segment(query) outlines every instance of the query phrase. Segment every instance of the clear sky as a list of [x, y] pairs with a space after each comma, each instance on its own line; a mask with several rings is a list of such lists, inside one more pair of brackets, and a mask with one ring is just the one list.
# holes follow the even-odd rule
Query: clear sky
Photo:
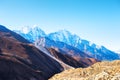
[[0, 24], [4, 25], [11, 29], [17, 29], [24, 26], [32, 26], [37, 24], [38, 25], [47, 33], [59, 30], [60, 29], [66, 29], [73, 33], [74, 33], [80, 36], [81, 38], [86, 39], [95, 43], [99, 45], [103, 45], [109, 49], [113, 50], [117, 50], [120, 49], [120, 0], [0, 0]]

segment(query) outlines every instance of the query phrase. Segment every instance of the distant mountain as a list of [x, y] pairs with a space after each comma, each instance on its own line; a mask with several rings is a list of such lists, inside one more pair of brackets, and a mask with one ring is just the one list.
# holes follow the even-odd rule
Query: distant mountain
[[[51, 33], [48, 35], [48, 39], [49, 38], [52, 40], [56, 41], [60, 41], [68, 44], [73, 46], [77, 47], [77, 44], [81, 42], [82, 40], [80, 37], [74, 34], [74, 35], [69, 32], [70, 31], [64, 30], [60, 30], [57, 32]], [[87, 42], [86, 41], [86, 43], [87, 43]]]
[[56, 43], [55, 41], [48, 39], [50, 38], [40, 38], [40, 39], [34, 42], [35, 46], [38, 48], [40, 48], [42, 45], [42, 47], [46, 47], [50, 52], [51, 55], [56, 58], [73, 67], [87, 67], [95, 63], [96, 62], [98, 62], [98, 60], [93, 58], [87, 54], [83, 52], [82, 52], [78, 49], [74, 47], [69, 45], [62, 42], [57, 41]]
[[42, 46], [48, 48], [53, 48], [57, 49], [57, 48], [61, 50], [61, 52], [65, 53], [63, 54], [68, 54], [72, 56], [80, 56], [86, 58], [87, 57], [91, 57], [89, 55], [85, 53], [74, 47], [62, 42], [56, 41], [54, 41], [46, 37], [44, 37], [40, 38], [40, 39], [35, 41], [34, 43], [36, 47]]
[[[24, 33], [24, 31], [17, 31], [18, 35], [19, 34], [28, 40], [32, 42], [36, 41], [36, 40], [41, 38], [42, 37], [46, 37], [50, 39], [50, 40], [54, 40], [57, 44], [57, 41], [62, 42], [69, 45], [74, 47], [78, 49], [82, 52], [86, 53], [90, 56], [100, 60], [111, 60], [109, 61], [113, 60], [120, 59], [119, 55], [116, 53], [108, 49], [103, 46], [99, 46], [89, 41], [85, 40], [74, 34], [73, 34], [70, 32], [66, 30], [62, 30], [48, 34], [49, 35], [45, 35], [45, 32], [43, 31], [38, 27], [37, 28], [39, 29], [33, 29], [35, 28], [31, 29], [28, 29], [30, 30], [26, 32], [28, 33]], [[49, 45], [53, 46], [51, 45], [55, 45], [50, 42], [51, 44]], [[58, 44], [58, 46], [61, 46], [61, 44]], [[32, 32], [32, 36], [31, 34], [31, 33], [28, 32]], [[31, 36], [29, 36], [30, 34]], [[37, 36], [34, 36], [35, 35]]]
[[78, 36], [74, 34], [72, 34], [68, 31], [64, 30], [60, 30], [60, 31], [52, 33], [51, 32], [48, 36], [49, 39], [56, 41], [60, 41], [72, 46], [77, 48], [82, 51], [95, 58], [101, 60], [111, 60], [120, 59], [119, 55], [118, 54], [114, 52], [109, 50], [103, 46], [99, 46], [93, 43], [92, 43], [89, 41], [82, 39]]
[[30, 27], [26, 26], [28, 27], [24, 27], [20, 30], [15, 30], [13, 31], [19, 34], [23, 37], [31, 42], [33, 42], [41, 37], [45, 37], [46, 36], [45, 32], [41, 30], [38, 26]]

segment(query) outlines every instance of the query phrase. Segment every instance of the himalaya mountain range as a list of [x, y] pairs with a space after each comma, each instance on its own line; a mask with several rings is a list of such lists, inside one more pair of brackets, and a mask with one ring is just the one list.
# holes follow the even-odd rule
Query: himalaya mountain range
[[[75, 68], [79, 68], [83, 69], [91, 66], [93, 68], [89, 70], [92, 70], [93, 72], [94, 67], [92, 65], [96, 63], [100, 64], [102, 60], [104, 62], [105, 60], [110, 61], [115, 60], [119, 60], [119, 54], [113, 52], [102, 46], [101, 47], [97, 47], [94, 43], [94, 47], [89, 41], [81, 39], [76, 35], [73, 34], [68, 31], [64, 30], [46, 35], [44, 31], [43, 31], [38, 27], [31, 28], [27, 28], [15, 32], [8, 29], [5, 26], [1, 25], [0, 26], [0, 66], [1, 64], [0, 71], [0, 80], [47, 80], [51, 78], [54, 75], [61, 72], [69, 69], [76, 70]], [[119, 73], [119, 68], [117, 69], [116, 69]], [[119, 62], [115, 63], [118, 64], [119, 64]], [[86, 72], [82, 72], [83, 74]], [[100, 70], [99, 68], [96, 69]], [[74, 79], [77, 80], [79, 79]]]
[[39, 48], [40, 46], [44, 47], [51, 48], [51, 47], [58, 50], [58, 51], [62, 51], [64, 53], [69, 53], [72, 57], [73, 55], [75, 56], [79, 56], [83, 54], [84, 53], [90, 57], [100, 60], [106, 60], [110, 61], [113, 60], [120, 59], [120, 55], [108, 49], [103, 46], [99, 46], [94, 43], [89, 42], [91, 41], [85, 40], [81, 38], [75, 34], [73, 34], [70, 32], [66, 30], [60, 30], [56, 32], [53, 32], [49, 34], [46, 34], [43, 30], [42, 31], [40, 27], [36, 26], [37, 27], [24, 27], [20, 30], [14, 30], [15, 32], [19, 34], [26, 39], [31, 42], [35, 44], [35, 46]]

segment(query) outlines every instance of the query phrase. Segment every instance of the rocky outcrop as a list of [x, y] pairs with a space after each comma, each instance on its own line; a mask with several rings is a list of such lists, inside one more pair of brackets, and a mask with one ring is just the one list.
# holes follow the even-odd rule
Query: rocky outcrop
[[114, 61], [112, 62], [99, 62], [87, 68], [80, 68], [67, 70], [59, 74], [57, 74], [50, 79], [48, 80], [120, 80], [120, 61]]

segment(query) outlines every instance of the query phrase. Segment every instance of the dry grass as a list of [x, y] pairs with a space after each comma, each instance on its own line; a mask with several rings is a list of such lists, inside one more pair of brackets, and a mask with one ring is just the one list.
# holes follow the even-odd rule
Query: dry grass
[[57, 74], [50, 79], [48, 80], [120, 80], [120, 62], [118, 59], [117, 61], [109, 62], [99, 62], [87, 68], [80, 68], [67, 70], [59, 74]]

